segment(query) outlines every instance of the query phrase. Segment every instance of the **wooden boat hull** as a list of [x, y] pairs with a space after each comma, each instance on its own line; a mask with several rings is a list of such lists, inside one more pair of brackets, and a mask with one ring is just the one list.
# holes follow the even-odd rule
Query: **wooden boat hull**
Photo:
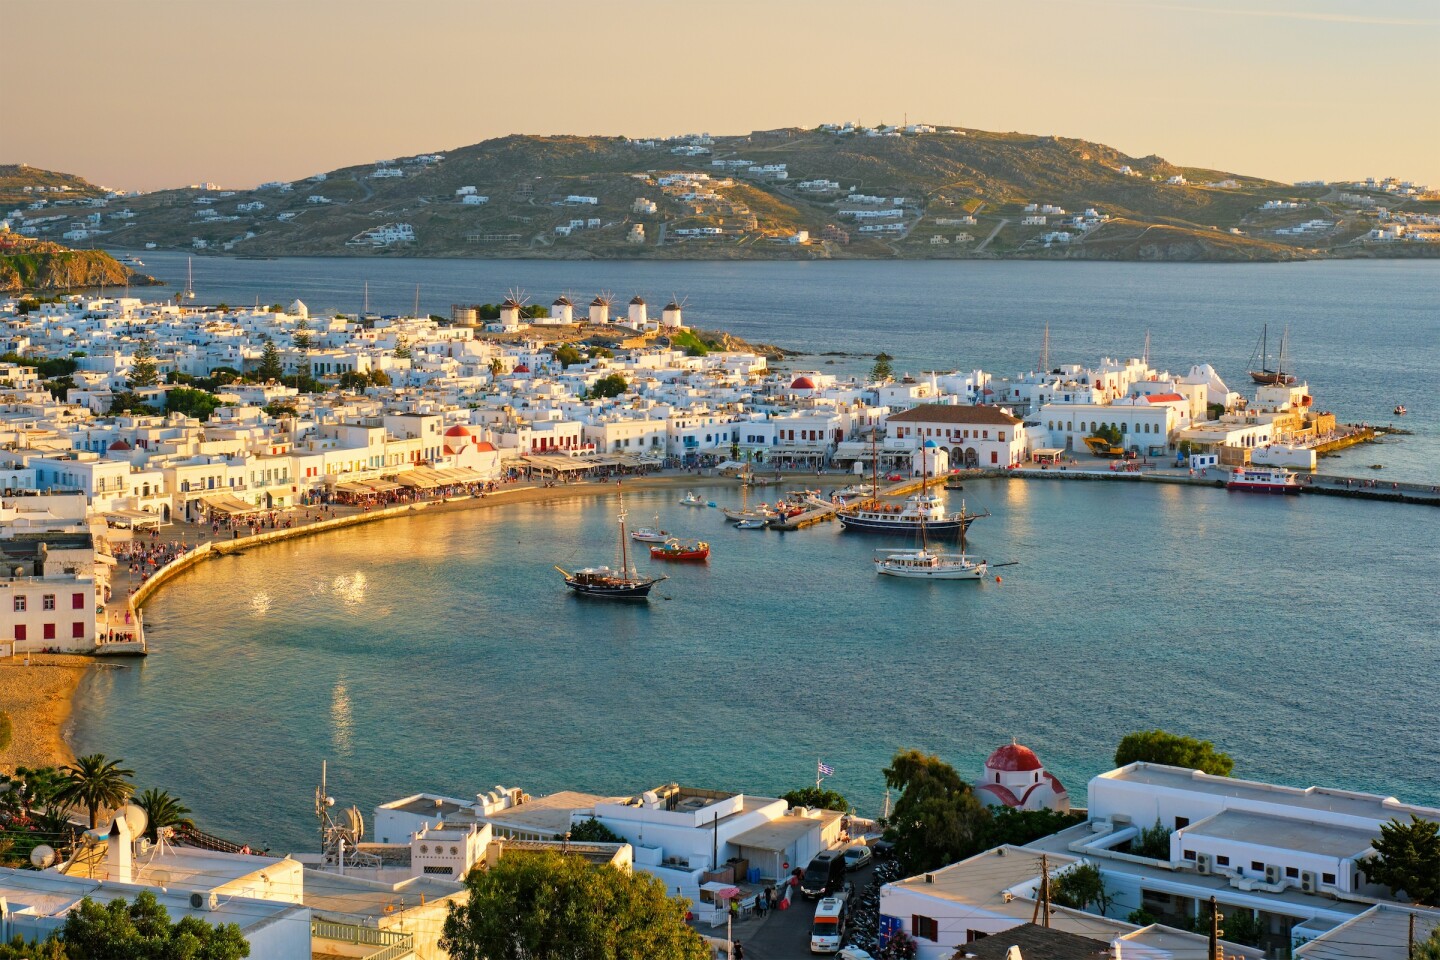
[[597, 599], [629, 601], [642, 601], [647, 599], [652, 588], [660, 579], [642, 581], [631, 584], [616, 584], [610, 585], [584, 582], [571, 578], [566, 578], [566, 583], [577, 595]]
[[1298, 484], [1278, 484], [1256, 483], [1237, 481], [1229, 481], [1226, 485], [1227, 490], [1233, 491], [1280, 495], [1295, 495], [1300, 492]]
[[1249, 373], [1254, 383], [1262, 385], [1290, 385], [1296, 382], [1296, 377], [1288, 374], [1279, 373], [1274, 371], [1250, 371]]
[[[917, 534], [921, 526], [918, 518], [901, 518], [881, 520], [839, 513], [839, 519], [844, 529], [868, 533], [879, 533], [912, 536]], [[924, 525], [929, 534], [939, 537], [948, 534], [965, 533], [976, 516], [968, 516], [960, 519], [928, 520]]]
[[694, 551], [668, 551], [661, 548], [652, 548], [650, 554], [652, 559], [669, 561], [688, 562], [699, 562], [707, 560], [709, 556], [709, 549]]

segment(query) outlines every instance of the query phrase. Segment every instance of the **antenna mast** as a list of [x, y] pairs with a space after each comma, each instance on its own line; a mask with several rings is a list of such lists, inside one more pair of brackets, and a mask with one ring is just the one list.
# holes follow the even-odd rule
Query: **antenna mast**
[[1041, 374], [1048, 374], [1049, 370], [1049, 326], [1048, 321], [1045, 323], [1042, 344], [1042, 349], [1040, 359]]

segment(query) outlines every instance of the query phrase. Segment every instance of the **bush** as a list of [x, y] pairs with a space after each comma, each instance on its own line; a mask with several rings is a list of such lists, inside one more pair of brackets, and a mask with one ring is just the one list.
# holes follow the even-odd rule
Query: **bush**
[[573, 824], [570, 830], [569, 839], [578, 842], [613, 843], [623, 842], [624, 838], [616, 834], [593, 816], [578, 824]]
[[1141, 829], [1135, 840], [1131, 841], [1129, 852], [1135, 855], [1163, 861], [1170, 861], [1170, 843], [1171, 831], [1162, 824], [1158, 818], [1153, 827]]

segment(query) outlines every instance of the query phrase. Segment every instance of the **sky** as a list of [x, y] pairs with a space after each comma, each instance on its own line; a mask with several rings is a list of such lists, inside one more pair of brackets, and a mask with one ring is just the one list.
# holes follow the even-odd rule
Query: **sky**
[[1286, 181], [1394, 176], [1440, 186], [1440, 79], [1430, 62], [1440, 44], [1440, 0], [727, 0], [723, 3], [581, 0], [0, 0], [6, 78], [0, 85], [0, 161], [63, 170], [110, 187], [147, 190], [206, 181], [239, 188], [387, 158], [449, 149], [512, 133], [656, 136], [703, 131], [719, 134], [830, 122], [920, 122], [1083, 138], [1141, 156]]

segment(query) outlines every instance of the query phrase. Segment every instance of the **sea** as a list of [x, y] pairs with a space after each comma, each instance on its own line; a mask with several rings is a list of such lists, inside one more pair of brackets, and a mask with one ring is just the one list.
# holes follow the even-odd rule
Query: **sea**
[[[631, 520], [710, 540], [714, 554], [704, 566], [672, 566], [647, 605], [611, 605], [570, 596], [553, 567], [613, 562], [617, 543], [614, 491], [581, 492], [557, 501], [394, 520], [209, 562], [169, 583], [145, 608], [152, 657], [87, 679], [72, 724], [75, 749], [123, 758], [142, 784], [176, 792], [211, 832], [278, 851], [314, 846], [313, 793], [325, 760], [336, 802], [363, 810], [422, 791], [464, 797], [503, 785], [627, 796], [670, 781], [771, 795], [815, 782], [818, 761], [835, 767], [829, 785], [871, 815], [884, 803], [883, 766], [903, 746], [934, 752], [974, 779], [991, 749], [1015, 739], [1032, 747], [1082, 804], [1088, 779], [1110, 768], [1115, 744], [1127, 731], [1157, 727], [1209, 739], [1235, 759], [1237, 776], [1304, 786], [1317, 783], [1440, 805], [1440, 514], [1428, 507], [1326, 498], [1262, 498], [1203, 488], [1049, 481], [973, 480], [950, 498], [992, 515], [973, 526], [969, 549], [997, 566], [1000, 582], [921, 584], [876, 577], [870, 563], [875, 547], [904, 545], [821, 526], [791, 533], [731, 530], [716, 509], [680, 507], [680, 490], [633, 491], [624, 498]], [[1208, 361], [1238, 390], [1262, 326], [1288, 337], [1287, 365], [1308, 381], [1317, 404], [1349, 422], [1394, 423], [1412, 432], [1322, 461], [1324, 472], [1440, 484], [1440, 262], [1344, 261], [1275, 265], [1016, 263], [640, 263], [194, 258], [197, 303], [306, 302], [312, 311], [362, 309], [396, 314], [419, 310], [448, 316], [451, 303], [497, 302], [513, 289], [542, 304], [561, 294], [684, 302], [687, 323], [797, 350], [793, 370], [862, 371], [883, 350], [902, 372], [979, 368], [1010, 376], [1036, 367], [1047, 323], [1052, 364], [1141, 355], [1148, 333], [1152, 364], [1178, 372]], [[183, 288], [188, 257], [146, 250], [145, 271]], [[734, 486], [696, 486], [719, 505], [739, 502]]]

